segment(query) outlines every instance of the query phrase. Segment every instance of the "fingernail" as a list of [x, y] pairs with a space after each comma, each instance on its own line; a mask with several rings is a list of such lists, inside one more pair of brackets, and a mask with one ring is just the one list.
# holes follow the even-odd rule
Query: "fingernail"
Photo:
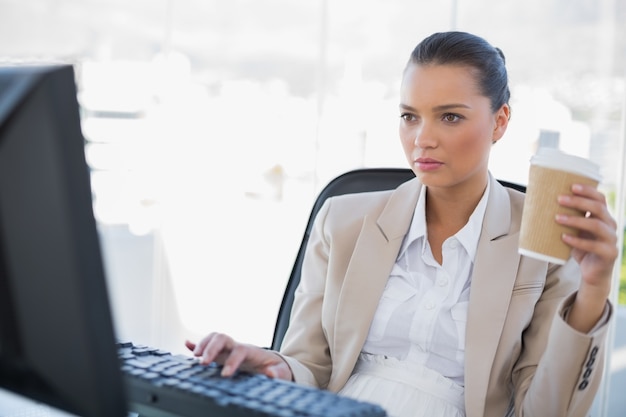
[[223, 367], [221, 374], [223, 376], [229, 376], [231, 374], [232, 368], [231, 366], [227, 365]]
[[556, 220], [560, 222], [561, 221], [565, 221], [567, 219], [567, 215], [561, 214], [556, 214], [555, 219], [556, 217]]
[[566, 203], [570, 201], [570, 196], [566, 195], [559, 195], [558, 197], [558, 201], [561, 203]]
[[579, 192], [582, 191], [583, 188], [582, 185], [578, 184], [573, 184], [572, 186], [572, 190], [575, 191]]

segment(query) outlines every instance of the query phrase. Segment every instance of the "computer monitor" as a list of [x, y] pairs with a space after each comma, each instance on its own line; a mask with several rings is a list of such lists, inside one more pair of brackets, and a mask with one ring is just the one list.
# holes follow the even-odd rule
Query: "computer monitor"
[[85, 158], [73, 67], [68, 65], [0, 67], [0, 387], [73, 414], [98, 417], [127, 416], [126, 404], [98, 236], [93, 210], [89, 171]]

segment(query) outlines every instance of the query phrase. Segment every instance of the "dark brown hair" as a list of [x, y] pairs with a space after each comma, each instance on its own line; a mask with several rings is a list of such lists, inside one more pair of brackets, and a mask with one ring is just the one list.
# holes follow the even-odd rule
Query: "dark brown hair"
[[464, 32], [452, 32], [435, 33], [426, 38], [416, 46], [411, 55], [409, 62], [415, 64], [454, 65], [467, 66], [475, 69], [478, 73], [477, 80], [481, 93], [490, 99], [492, 111], [497, 111], [504, 103], [508, 104], [510, 97], [510, 93], [504, 55], [499, 48], [494, 47], [481, 37]]

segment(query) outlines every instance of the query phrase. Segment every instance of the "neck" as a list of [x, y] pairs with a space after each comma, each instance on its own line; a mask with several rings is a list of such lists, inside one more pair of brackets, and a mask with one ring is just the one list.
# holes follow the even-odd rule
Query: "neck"
[[468, 183], [461, 187], [451, 187], [447, 188], [433, 187], [428, 187], [426, 191], [426, 219], [428, 234], [428, 239], [434, 258], [439, 264], [443, 264], [442, 244], [448, 238], [454, 235], [465, 226], [480, 200], [487, 186], [487, 179], [473, 187]]
[[481, 186], [472, 188], [466, 187], [460, 190], [456, 189], [428, 188], [426, 192], [426, 220], [429, 228], [436, 227], [442, 227], [447, 230], [452, 231], [451, 235], [462, 228], [468, 221], [479, 202], [486, 188], [487, 184], [486, 181]]

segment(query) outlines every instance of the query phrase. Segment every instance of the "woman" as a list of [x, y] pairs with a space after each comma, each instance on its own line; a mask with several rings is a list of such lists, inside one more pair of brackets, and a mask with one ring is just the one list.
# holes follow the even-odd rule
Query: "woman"
[[223, 375], [230, 375], [238, 368], [315, 386], [383, 405], [392, 417], [417, 416], [502, 416], [510, 414], [529, 416], [584, 416], [590, 407], [601, 377], [605, 338], [611, 307], [607, 300], [616, 252], [616, 224], [610, 215], [603, 195], [591, 187], [574, 185], [571, 197], [560, 196], [560, 204], [589, 214], [585, 217], [558, 217], [554, 221], [580, 230], [578, 236], [564, 235], [563, 240], [573, 248], [571, 259], [564, 266], [555, 265], [518, 255], [517, 244], [524, 195], [501, 186], [488, 172], [489, 148], [504, 136], [510, 116], [508, 83], [503, 54], [479, 37], [458, 31], [430, 35], [415, 48], [403, 75], [400, 102], [400, 136], [404, 152], [417, 178], [391, 191], [355, 194], [329, 199], [319, 213], [310, 238], [290, 322], [280, 353], [236, 342], [227, 335], [212, 333], [198, 343], [186, 342], [189, 349], [204, 362], [217, 361], [224, 364]]

